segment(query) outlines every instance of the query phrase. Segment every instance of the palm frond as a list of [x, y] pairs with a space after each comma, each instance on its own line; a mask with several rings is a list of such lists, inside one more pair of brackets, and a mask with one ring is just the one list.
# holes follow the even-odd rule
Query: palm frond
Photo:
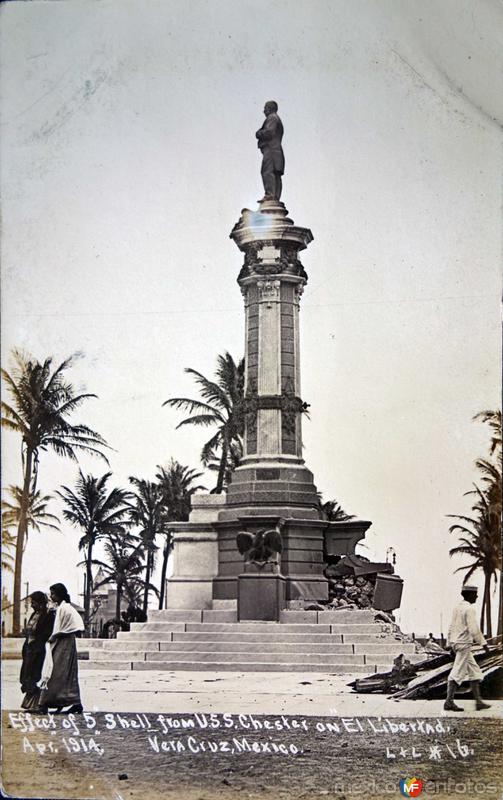
[[211, 414], [201, 414], [189, 417], [181, 421], [176, 427], [178, 429], [182, 427], [187, 425], [206, 426], [210, 426], [222, 421], [217, 415]]
[[230, 411], [230, 406], [229, 398], [224, 388], [216, 382], [209, 380], [203, 375], [197, 371], [191, 368], [186, 368], [185, 372], [193, 377], [199, 388], [202, 397], [215, 408], [223, 410]]
[[[219, 473], [215, 491], [221, 492], [224, 485], [229, 480], [232, 469], [236, 467], [242, 454], [242, 445], [241, 438], [244, 433], [243, 397], [244, 393], [244, 358], [237, 365], [230, 354], [227, 352], [217, 357], [216, 380], [210, 380], [200, 372], [192, 368], [186, 368], [185, 372], [194, 379], [199, 390], [202, 400], [181, 397], [171, 398], [163, 403], [190, 414], [188, 418], [181, 421], [177, 427], [192, 425], [205, 427], [215, 425], [217, 430], [213, 437], [204, 446], [202, 452], [202, 462], [207, 467], [215, 458], [219, 459]], [[216, 451], [219, 446], [222, 450], [220, 457], [216, 457]]]

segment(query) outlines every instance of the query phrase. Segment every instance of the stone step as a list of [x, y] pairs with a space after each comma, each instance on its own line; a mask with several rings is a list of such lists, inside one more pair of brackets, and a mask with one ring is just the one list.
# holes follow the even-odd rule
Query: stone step
[[255, 663], [283, 663], [286, 672], [289, 666], [295, 664], [323, 664], [327, 666], [335, 666], [376, 665], [383, 669], [392, 668], [392, 657], [388, 654], [373, 654], [368, 656], [364, 654], [300, 653], [270, 652], [266, 653], [248, 652], [228, 652], [172, 650], [168, 652], [158, 652], [128, 651], [110, 652], [97, 651], [93, 659], [96, 664], [103, 662], [128, 660], [135, 661], [161, 662], [166, 660], [199, 664], [203, 665], [216, 660], [223, 663], [246, 663], [251, 661]]
[[353, 634], [366, 634], [379, 633], [388, 630], [388, 626], [373, 623], [337, 624], [282, 623], [268, 622], [242, 622], [234, 624], [230, 623], [225, 624], [215, 623], [187, 623], [186, 632], [209, 632], [213, 633], [252, 632], [265, 632], [274, 631], [278, 633], [304, 633], [321, 634], [325, 633]]
[[[207, 638], [194, 641], [178, 634], [175, 641], [162, 641], [142, 642], [137, 640], [129, 641], [105, 640], [104, 647], [99, 649], [104, 653], [113, 651], [142, 651], [149, 652], [179, 650], [183, 646], [184, 650], [193, 652], [204, 651], [221, 652], [225, 651], [242, 652], [257, 651], [256, 642], [248, 640], [242, 641], [223, 641]], [[410, 644], [379, 644], [350, 644], [309, 642], [282, 642], [272, 641], [263, 646], [267, 652], [274, 652], [293, 653], [297, 652], [310, 653], [369, 654], [390, 654], [395, 655], [399, 652], [406, 654], [414, 654], [414, 646]], [[95, 651], [90, 651], [92, 659]]]
[[[310, 625], [280, 625], [276, 622], [216, 623], [209, 622], [205, 623], [200, 622], [196, 623], [187, 622], [189, 623], [177, 623], [183, 626], [177, 630], [194, 631], [205, 631], [209, 633], [232, 632], [253, 632], [262, 631], [266, 632], [275, 630], [281, 627], [282, 632], [294, 632], [301, 633], [305, 632], [322, 633], [330, 633], [330, 625], [321, 626], [316, 624]], [[162, 621], [155, 621], [144, 623], [131, 623], [131, 633], [147, 631], [155, 632], [172, 630], [175, 623]]]
[[378, 632], [373, 634], [367, 633], [368, 634], [360, 633], [348, 633], [342, 634], [343, 643], [353, 643], [372, 642], [376, 643], [380, 642], [391, 643], [396, 642], [400, 643], [400, 639], [395, 639], [394, 633], [380, 633]]
[[[182, 622], [149, 623], [131, 623], [131, 631], [137, 633], [143, 631], [150, 631], [161, 630], [165, 632], [175, 632], [173, 631], [182, 632], [186, 630], [186, 623]], [[128, 636], [130, 632], [122, 631], [117, 632], [117, 638], [121, 639]]]
[[[166, 609], [160, 610], [154, 609], [148, 610], [148, 622], [188, 622], [192, 623], [203, 622], [237, 622], [237, 600], [214, 600], [212, 609]], [[302, 623], [317, 624], [351, 624], [372, 623], [376, 612], [374, 610], [354, 609], [350, 611], [340, 610], [307, 611], [301, 610], [285, 610], [280, 612], [280, 624], [298, 624]]]
[[159, 650], [163, 652], [182, 649], [193, 652], [211, 651], [215, 653], [229, 652], [240, 653], [252, 652], [257, 653], [283, 653], [287, 654], [304, 653], [324, 653], [328, 655], [332, 653], [362, 654], [371, 652], [377, 654], [413, 653], [415, 648], [411, 645], [378, 645], [372, 644], [366, 645], [340, 644], [312, 642], [252, 642], [248, 641], [240, 642], [224, 642], [212, 640], [208, 641], [198, 641], [194, 642], [180, 637], [174, 642], [159, 642]]
[[334, 665], [322, 663], [293, 664], [289, 662], [225, 662], [219, 661], [199, 663], [192, 661], [147, 661], [129, 660], [117, 661], [110, 660], [106, 661], [84, 661], [79, 664], [79, 670], [111, 670], [115, 671], [124, 670], [145, 670], [223, 672], [300, 672], [306, 674], [311, 672], [350, 675], [357, 673], [367, 674], [383, 670], [375, 664], [357, 664], [349, 666]]
[[160, 639], [169, 640], [175, 635], [182, 635], [184, 629], [184, 625], [175, 631], [165, 630], [160, 631], [150, 630], [127, 632], [119, 632], [116, 639], [111, 641], [118, 641], [122, 642], [127, 641], [158, 642]]
[[[102, 652], [119, 651], [158, 651], [160, 648], [160, 643], [157, 636], [157, 639], [151, 641], [134, 638], [132, 640], [124, 639], [118, 640], [116, 639], [104, 640], [104, 644], [101, 650]], [[92, 649], [89, 649], [90, 658], [93, 658], [96, 651]], [[170, 643], [172, 640], [166, 640], [166, 643]]]
[[[170, 660], [203, 663], [210, 661], [230, 662], [283, 663], [285, 668], [291, 664], [322, 663], [326, 665], [344, 665], [349, 666], [369, 663], [384, 665], [391, 665], [393, 659], [388, 655], [372, 655], [368, 660], [364, 654], [355, 655], [349, 654], [281, 652], [231, 652], [219, 651], [216, 655], [215, 651], [196, 651], [174, 650], [168, 652], [148, 652], [144, 654], [140, 654], [137, 660], [160, 661]], [[109, 655], [102, 652], [100, 657]], [[114, 654], [123, 658], [123, 654]], [[105, 656], [102, 660], [108, 660]]]
[[146, 660], [146, 656], [154, 654], [161, 655], [157, 647], [157, 651], [145, 651], [143, 648], [139, 650], [137, 646], [134, 650], [127, 649], [107, 650], [98, 650], [92, 653], [89, 660], [97, 664], [106, 661], [118, 661], [133, 660], [137, 661]]
[[[203, 609], [164, 609], [162, 610], [149, 610], [148, 615], [148, 621], [181, 622], [202, 622], [203, 616]], [[136, 624], [143, 624], [141, 623], [133, 623]]]
[[374, 622], [375, 611], [359, 609], [355, 609], [351, 611], [334, 611], [330, 610], [318, 611], [286, 610], [280, 612], [280, 623], [300, 623], [323, 624], [341, 623], [342, 624], [358, 624], [365, 623], [369, 624]]
[[[22, 649], [25, 641], [25, 637], [15, 638], [5, 638], [7, 637], [1, 639], [1, 659], [20, 659], [22, 656]], [[101, 647], [105, 640], [88, 638], [80, 637], [82, 638], [75, 638], [76, 646], [79, 656], [88, 652], [91, 647]]]
[[131, 623], [131, 633], [148, 631], [149, 632], [183, 630], [190, 632], [227, 633], [239, 632], [244, 633], [261, 632], [268, 633], [274, 631], [278, 633], [311, 633], [316, 635], [325, 633], [354, 634], [376, 634], [390, 631], [389, 625], [372, 623], [351, 624], [347, 623], [335, 624], [284, 623], [268, 622], [229, 622], [225, 623], [217, 622], [192, 623], [160, 622], [149, 622], [145, 623]]
[[[229, 600], [212, 600], [212, 609], [165, 609], [161, 610], [153, 609], [149, 610], [148, 615], [149, 621], [171, 621], [192, 622], [215, 621], [237, 621], [237, 600], [227, 599]], [[286, 609], [280, 612], [280, 623], [307, 623], [316, 624], [373, 622], [376, 611], [371, 609], [333, 610], [326, 609], [322, 611], [310, 610]], [[223, 616], [220, 620], [219, 615], [223, 612], [234, 612], [234, 619]]]
[[213, 609], [195, 610], [185, 609], [155, 610], [149, 611], [148, 618], [148, 623], [183, 622], [195, 622], [204, 623], [208, 622], [221, 623], [237, 623], [237, 609]]
[[[341, 609], [339, 610], [326, 610], [318, 612], [318, 622], [323, 622], [328, 621], [332, 623], [347, 623], [351, 624], [356, 623], [365, 623], [367, 624], [375, 622], [376, 611], [371, 609], [359, 609], [345, 610]], [[376, 624], [389, 624], [381, 621], [377, 621]]]
[[362, 634], [338, 634], [280, 633], [219, 633], [218, 637], [211, 633], [201, 632], [181, 632], [151, 631], [150, 630], [119, 634], [116, 641], [158, 642], [162, 640], [167, 641], [204, 641], [213, 642], [217, 641], [226, 642], [255, 642], [266, 646], [272, 642], [290, 642], [307, 643], [311, 642], [333, 644], [394, 644], [396, 640], [391, 636], [386, 636]]
[[[253, 661], [257, 663], [282, 663], [286, 666], [291, 664], [304, 663], [319, 663], [351, 666], [357, 664], [364, 664], [368, 662], [364, 655], [320, 653], [291, 653], [277, 652], [259, 653], [255, 652], [197, 651], [187, 651], [182, 649], [168, 651], [150, 651], [146, 652], [140, 651], [97, 651], [93, 660], [97, 663], [104, 661], [163, 661], [170, 660], [203, 664], [209, 661], [231, 662], [236, 663]], [[370, 660], [376, 664], [380, 663], [389, 664], [391, 658], [387, 655], [382, 656], [372, 656]]]

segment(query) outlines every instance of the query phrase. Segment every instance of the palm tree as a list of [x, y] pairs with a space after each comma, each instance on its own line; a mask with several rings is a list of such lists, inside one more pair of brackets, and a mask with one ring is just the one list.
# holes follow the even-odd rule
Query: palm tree
[[[484, 493], [487, 500], [489, 524], [493, 532], [493, 536], [497, 538], [499, 530], [499, 547], [500, 557], [503, 549], [502, 528], [501, 524], [502, 510], [502, 421], [501, 410], [485, 410], [475, 415], [474, 420], [479, 420], [489, 425], [491, 432], [491, 442], [489, 450], [489, 454], [492, 459], [483, 458], [476, 460], [476, 466], [482, 474], [481, 479], [484, 483]], [[497, 631], [498, 635], [503, 635], [503, 583], [501, 579], [501, 558], [500, 558], [499, 569], [500, 574], [498, 620]]]
[[[28, 532], [31, 528], [40, 534], [43, 529], [51, 529], [59, 532], [59, 525], [60, 521], [57, 516], [48, 512], [47, 507], [51, 499], [50, 495], [42, 496], [38, 490], [29, 495], [29, 499], [26, 517], [26, 537], [22, 547], [24, 551], [28, 537]], [[2, 529], [17, 528], [21, 514], [22, 500], [23, 495], [22, 488], [18, 486], [9, 486], [7, 490], [13, 501], [2, 500]], [[16, 536], [12, 537], [16, 542]]]
[[132, 522], [140, 528], [139, 533], [143, 547], [146, 553], [145, 576], [145, 581], [143, 601], [143, 611], [147, 612], [149, 590], [152, 574], [155, 564], [155, 557], [157, 549], [156, 540], [157, 535], [166, 535], [168, 519], [164, 499], [164, 492], [159, 484], [131, 476], [129, 480], [135, 489], [134, 499], [129, 513]]
[[77, 393], [75, 387], [65, 378], [65, 372], [74, 364], [77, 354], [70, 357], [53, 369], [51, 357], [41, 363], [18, 350], [13, 350], [13, 367], [10, 373], [2, 368], [1, 373], [12, 401], [12, 405], [2, 402], [2, 426], [21, 434], [22, 442], [23, 482], [16, 545], [14, 576], [13, 630], [16, 635], [20, 630], [20, 611], [23, 553], [27, 532], [27, 520], [30, 496], [36, 492], [37, 475], [40, 451], [52, 450], [58, 455], [77, 460], [78, 452], [85, 452], [97, 455], [107, 460], [102, 451], [107, 445], [101, 435], [83, 424], [72, 424], [68, 418], [86, 400], [97, 395], [86, 393]]
[[476, 460], [476, 466], [482, 474], [481, 480], [485, 483], [485, 491], [490, 507], [491, 513], [495, 515], [498, 519], [501, 517], [502, 503], [502, 451], [501, 428], [501, 411], [485, 411], [475, 415], [474, 420], [480, 419], [490, 425], [492, 432], [490, 451], [490, 455], [494, 459], [481, 458]]
[[[470, 563], [460, 567], [456, 571], [466, 571], [464, 583], [477, 571], [481, 570], [484, 575], [484, 590], [480, 624], [490, 638], [492, 634], [491, 603], [491, 587], [493, 579], [497, 579], [498, 571], [501, 573], [501, 553], [502, 549], [501, 530], [502, 488], [502, 457], [501, 412], [486, 410], [477, 414], [473, 419], [489, 424], [491, 431], [490, 458], [478, 458], [475, 463], [481, 474], [482, 488], [474, 484], [474, 489], [466, 493], [475, 497], [471, 516], [447, 515], [460, 521], [450, 527], [449, 531], [461, 533], [460, 544], [449, 551], [451, 555], [466, 555], [473, 559]], [[502, 613], [501, 575], [500, 576], [500, 596], [498, 622], [498, 633], [501, 633]]]
[[[105, 534], [104, 550], [109, 561], [105, 562], [97, 559], [92, 559], [92, 564], [101, 567], [106, 577], [96, 584], [96, 588], [112, 583], [116, 586], [116, 601], [115, 618], [120, 622], [122, 597], [125, 593], [130, 602], [135, 602], [139, 589], [143, 587], [141, 576], [144, 566], [142, 562], [142, 553], [143, 543], [139, 537], [124, 532], [118, 533], [111, 531]], [[156, 587], [150, 586], [149, 588], [157, 592]]]
[[130, 522], [129, 517], [131, 507], [129, 503], [132, 494], [126, 490], [115, 488], [108, 492], [107, 483], [111, 475], [110, 471], [99, 478], [89, 475], [85, 476], [80, 469], [76, 484], [76, 492], [64, 485], [57, 493], [62, 499], [66, 506], [63, 511], [64, 518], [74, 526], [85, 532], [79, 542], [79, 549], [85, 551], [86, 580], [84, 603], [84, 622], [87, 629], [90, 622], [90, 602], [93, 585], [92, 571], [93, 557], [93, 547], [98, 539], [107, 536], [123, 537]]
[[[22, 490], [19, 486], [9, 486], [7, 490], [13, 501], [2, 500], [2, 568], [9, 572], [14, 572], [13, 563], [14, 559], [9, 550], [15, 547], [17, 538], [9, 529], [18, 527], [21, 512]], [[30, 527], [40, 533], [43, 527], [59, 531], [59, 527], [55, 523], [59, 523], [58, 517], [46, 511], [51, 496], [41, 496], [39, 490], [30, 495], [27, 516], [26, 536], [23, 546], [24, 553]]]
[[460, 544], [449, 551], [451, 556], [461, 554], [470, 556], [473, 560], [469, 564], [459, 567], [455, 572], [466, 571], [466, 575], [463, 582], [466, 583], [476, 571], [481, 570], [484, 574], [484, 590], [480, 626], [485, 629], [488, 637], [492, 637], [491, 602], [491, 587], [492, 579], [497, 577], [497, 571], [500, 567], [500, 539], [499, 520], [496, 526], [490, 512], [486, 496], [476, 485], [473, 492], [478, 498], [471, 508], [477, 516], [471, 517], [456, 515], [447, 515], [461, 521], [449, 527], [450, 532], [457, 532], [461, 533]]
[[[240, 463], [243, 456], [243, 443], [241, 438], [234, 441], [230, 442], [227, 460], [223, 482], [223, 489], [224, 491], [230, 482], [232, 474], [235, 469]], [[215, 451], [210, 451], [207, 455], [207, 460], [206, 465], [209, 471], [220, 472], [220, 459]], [[216, 493], [216, 488], [211, 493]]]
[[214, 491], [219, 494], [223, 491], [232, 445], [240, 442], [244, 432], [243, 398], [244, 392], [244, 358], [236, 364], [228, 352], [217, 358], [216, 380], [212, 381], [193, 369], [187, 367], [184, 371], [194, 377], [203, 400], [195, 400], [187, 398], [171, 398], [162, 403], [187, 412], [191, 415], [179, 423], [177, 428], [190, 424], [200, 426], [217, 426], [217, 430], [204, 446], [201, 453], [201, 461], [206, 467], [215, 455], [215, 451], [220, 450], [217, 482]]
[[167, 467], [157, 466], [158, 472], [156, 476], [161, 489], [167, 522], [164, 530], [165, 540], [161, 576], [161, 586], [159, 608], [162, 609], [164, 602], [166, 574], [169, 555], [172, 545], [173, 530], [170, 526], [169, 522], [188, 520], [190, 512], [192, 495], [197, 491], [206, 489], [204, 487], [193, 483], [203, 475], [172, 459]]
[[336, 500], [331, 500], [323, 502], [320, 494], [319, 499], [320, 509], [324, 518], [328, 521], [334, 521], [339, 522], [348, 521], [355, 518], [355, 516], [347, 514], [341, 506]]
[[490, 455], [497, 454], [501, 457], [502, 443], [502, 417], [501, 410], [485, 410], [473, 416], [473, 420], [480, 420], [483, 422], [488, 424], [491, 429], [492, 433], [490, 451]]
[[2, 571], [6, 571], [11, 573], [14, 571], [13, 566], [14, 559], [9, 550], [15, 547], [16, 537], [8, 531], [8, 530], [2, 523], [2, 535], [1, 544], [2, 552], [1, 565]]

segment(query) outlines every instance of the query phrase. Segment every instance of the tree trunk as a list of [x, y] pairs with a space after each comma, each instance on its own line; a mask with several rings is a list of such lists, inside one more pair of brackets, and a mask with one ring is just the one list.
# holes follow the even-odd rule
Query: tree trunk
[[228, 452], [227, 438], [224, 436], [222, 447], [222, 453], [220, 461], [217, 482], [215, 489], [215, 493], [222, 493], [225, 477], [226, 470], [227, 466]]
[[[86, 633], [88, 633], [90, 624], [90, 606], [92, 587], [92, 558], [93, 542], [91, 538], [89, 540], [86, 562], [86, 583], [84, 601], [84, 622]], [[89, 530], [87, 535], [91, 536], [91, 532]]]
[[117, 581], [117, 586], [116, 603], [115, 616], [116, 620], [120, 623], [121, 617], [121, 611], [122, 589], [123, 589], [121, 581]]
[[151, 576], [151, 570], [152, 566], [151, 562], [152, 558], [152, 553], [150, 549], [147, 552], [145, 579], [144, 595], [143, 600], [143, 611], [147, 614], [149, 592], [149, 588]]
[[20, 622], [21, 600], [22, 572], [22, 566], [24, 547], [27, 531], [27, 516], [29, 504], [33, 461], [33, 452], [29, 447], [26, 452], [25, 472], [24, 476], [23, 489], [20, 506], [20, 513], [16, 546], [14, 574], [13, 617], [13, 635], [19, 635], [21, 628]]
[[487, 638], [492, 638], [492, 630], [491, 607], [491, 599], [490, 595], [491, 583], [491, 577], [490, 573], [486, 573], [485, 576], [484, 593], [486, 612], [486, 634]]
[[499, 597], [498, 620], [497, 635], [502, 637], [503, 633], [503, 579], [502, 581], [503, 574], [500, 569], [499, 578]]
[[169, 531], [166, 535], [166, 540], [165, 545], [163, 551], [163, 558], [161, 574], [161, 585], [160, 590], [159, 609], [162, 610], [164, 606], [166, 575], [169, 555], [170, 549], [171, 533]]
[[499, 561], [500, 561], [499, 580], [499, 589], [498, 612], [497, 633], [498, 637], [503, 635], [503, 571], [501, 568], [501, 560], [503, 553], [503, 528], [499, 521], [500, 538]]

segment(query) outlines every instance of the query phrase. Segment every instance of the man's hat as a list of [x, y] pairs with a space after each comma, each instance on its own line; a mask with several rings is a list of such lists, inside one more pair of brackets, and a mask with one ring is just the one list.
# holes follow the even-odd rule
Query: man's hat
[[478, 593], [478, 587], [475, 585], [470, 585], [464, 584], [461, 589], [462, 592], [471, 592]]

